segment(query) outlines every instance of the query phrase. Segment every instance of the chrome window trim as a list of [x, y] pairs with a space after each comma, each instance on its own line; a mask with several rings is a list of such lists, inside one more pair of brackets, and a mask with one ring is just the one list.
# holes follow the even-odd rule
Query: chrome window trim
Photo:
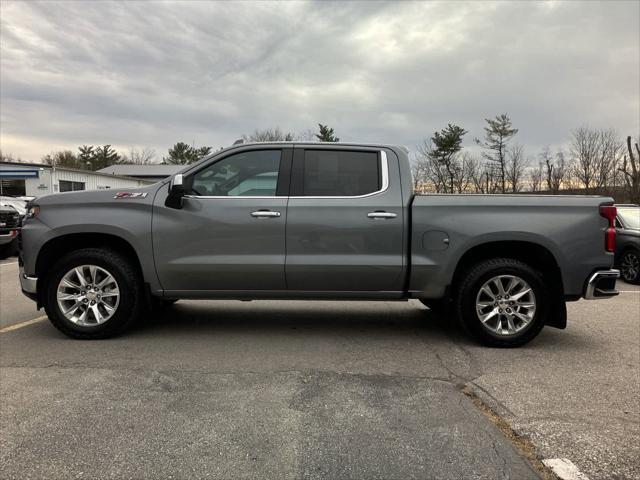
[[184, 195], [183, 198], [200, 199], [285, 199], [290, 198], [285, 196], [275, 196], [277, 195], [271, 196], [206, 196], [188, 195]]
[[184, 195], [184, 198], [209, 199], [275, 199], [279, 198], [284, 199], [354, 199], [365, 198], [383, 193], [387, 191], [389, 187], [389, 169], [387, 156], [385, 150], [380, 150], [381, 174], [382, 178], [381, 187], [379, 190], [366, 194], [355, 196], [275, 196], [277, 195], [269, 196], [210, 196]]

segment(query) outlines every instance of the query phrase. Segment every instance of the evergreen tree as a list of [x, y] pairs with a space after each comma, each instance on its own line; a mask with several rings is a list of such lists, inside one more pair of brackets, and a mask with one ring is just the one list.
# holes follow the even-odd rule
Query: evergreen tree
[[119, 163], [121, 156], [113, 149], [111, 145], [104, 145], [103, 147], [97, 146], [93, 151], [93, 155], [89, 161], [91, 165], [90, 169], [95, 171]]
[[448, 126], [439, 132], [435, 132], [431, 140], [431, 147], [428, 153], [430, 157], [446, 169], [449, 182], [449, 192], [454, 193], [454, 182], [456, 175], [458, 166], [453, 164], [457, 153], [462, 149], [462, 137], [468, 132], [457, 125], [448, 124]]
[[163, 157], [163, 163], [168, 164], [177, 164], [181, 165], [186, 164], [190, 164], [195, 162], [207, 155], [211, 152], [212, 147], [208, 146], [205, 146], [197, 148], [182, 142], [178, 142], [168, 150], [168, 156]]
[[484, 128], [485, 132], [485, 141], [475, 140], [487, 151], [483, 153], [483, 157], [492, 162], [493, 162], [499, 174], [499, 179], [502, 194], [506, 192], [506, 174], [507, 148], [508, 142], [518, 131], [518, 129], [512, 128], [512, 124], [510, 119], [507, 114], [501, 114], [492, 119], [485, 119], [488, 125]]
[[334, 129], [329, 127], [328, 125], [318, 124], [319, 128], [319, 134], [315, 135], [320, 142], [339, 142], [339, 138], [335, 137], [334, 133]]
[[78, 167], [84, 169], [91, 169], [92, 162], [94, 155], [94, 146], [83, 145], [78, 148], [79, 154], [77, 155]]

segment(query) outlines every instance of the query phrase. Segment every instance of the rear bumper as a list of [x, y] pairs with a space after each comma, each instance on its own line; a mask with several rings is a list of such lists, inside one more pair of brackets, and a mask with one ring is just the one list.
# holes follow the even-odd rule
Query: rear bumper
[[16, 236], [18, 235], [18, 230], [16, 229], [9, 230], [4, 229], [0, 230], [0, 245], [7, 244], [13, 241]]
[[616, 282], [620, 275], [619, 270], [611, 269], [609, 270], [603, 270], [595, 272], [590, 276], [585, 289], [584, 298], [588, 300], [603, 299], [610, 298], [619, 294], [619, 293], [616, 289]]

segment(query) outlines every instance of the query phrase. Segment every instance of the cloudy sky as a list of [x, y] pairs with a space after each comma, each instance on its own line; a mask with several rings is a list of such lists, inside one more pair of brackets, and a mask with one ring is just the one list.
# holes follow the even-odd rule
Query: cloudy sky
[[481, 136], [484, 118], [506, 111], [520, 130], [517, 139], [534, 156], [542, 145], [564, 145], [573, 129], [582, 125], [617, 129], [621, 136], [640, 132], [640, 1], [457, 2], [282, 2], [108, 2], [2, 1], [0, 9], [0, 148], [30, 162], [53, 150], [76, 147], [80, 144], [112, 144], [123, 151], [132, 146], [155, 148], [160, 158], [175, 141], [226, 147], [243, 134], [273, 125], [294, 133], [316, 128], [318, 122], [329, 124], [343, 141], [400, 143], [412, 148], [448, 123], [456, 123], [469, 130], [465, 143], [470, 146], [474, 136]]

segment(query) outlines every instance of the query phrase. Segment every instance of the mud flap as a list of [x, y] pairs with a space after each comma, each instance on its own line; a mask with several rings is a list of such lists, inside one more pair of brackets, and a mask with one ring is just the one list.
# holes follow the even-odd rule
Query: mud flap
[[561, 329], [565, 329], [567, 325], [567, 312], [566, 303], [561, 295], [554, 295], [555, 299], [552, 303], [551, 307], [551, 311], [549, 315], [547, 320], [546, 325], [556, 328]]

